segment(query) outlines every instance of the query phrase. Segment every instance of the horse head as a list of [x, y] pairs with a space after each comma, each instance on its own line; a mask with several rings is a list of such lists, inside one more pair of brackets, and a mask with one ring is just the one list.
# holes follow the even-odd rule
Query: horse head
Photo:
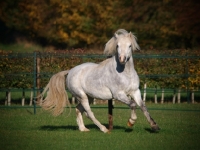
[[105, 46], [104, 53], [105, 54], [108, 56], [112, 56], [116, 54], [117, 54], [119, 61], [121, 64], [125, 64], [129, 59], [132, 55], [132, 51], [139, 49], [137, 50], [141, 49], [140, 48], [136, 41], [137, 38], [130, 32], [129, 34], [125, 29], [121, 29], [117, 30], [113, 37], [107, 42]]

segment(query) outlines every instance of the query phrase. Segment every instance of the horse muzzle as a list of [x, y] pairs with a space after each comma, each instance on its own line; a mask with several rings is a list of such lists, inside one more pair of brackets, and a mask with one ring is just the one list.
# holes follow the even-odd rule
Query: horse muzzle
[[128, 60], [126, 56], [122, 55], [120, 57], [119, 55], [119, 60], [120, 64], [125, 64], [127, 61]]

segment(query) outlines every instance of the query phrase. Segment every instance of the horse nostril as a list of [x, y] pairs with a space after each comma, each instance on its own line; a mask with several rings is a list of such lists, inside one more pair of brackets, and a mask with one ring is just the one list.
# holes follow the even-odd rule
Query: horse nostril
[[125, 63], [126, 59], [126, 57], [124, 56], [119, 56], [119, 59], [120, 63]]

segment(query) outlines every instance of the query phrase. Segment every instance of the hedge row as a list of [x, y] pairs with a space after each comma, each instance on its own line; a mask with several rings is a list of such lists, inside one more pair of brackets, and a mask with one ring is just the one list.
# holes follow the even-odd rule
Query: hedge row
[[[141, 86], [146, 82], [148, 87], [178, 88], [187, 89], [187, 87], [193, 90], [200, 88], [200, 55], [198, 51], [190, 50], [175, 50], [155, 51], [146, 50], [139, 53], [133, 53], [135, 68], [140, 76]], [[102, 55], [89, 55], [80, 50], [76, 50], [72, 51], [59, 51], [52, 53], [37, 53], [37, 62], [34, 58], [34, 54], [20, 54], [12, 53], [0, 52], [0, 88], [32, 88], [34, 85], [34, 71], [36, 71], [36, 61], [39, 65], [40, 71], [39, 77], [41, 82], [41, 87], [45, 86], [52, 75], [60, 71], [69, 69], [75, 66], [85, 62], [94, 62], [98, 63], [106, 59], [106, 57]]]

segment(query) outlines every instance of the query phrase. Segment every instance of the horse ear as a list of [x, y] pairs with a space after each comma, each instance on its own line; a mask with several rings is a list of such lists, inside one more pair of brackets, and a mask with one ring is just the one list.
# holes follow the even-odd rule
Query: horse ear
[[128, 33], [130, 34], [128, 34], [131, 40], [131, 44], [132, 48], [133, 51], [138, 50], [140, 50], [139, 44], [138, 46], [136, 39], [137, 41], [137, 37], [130, 32]]

